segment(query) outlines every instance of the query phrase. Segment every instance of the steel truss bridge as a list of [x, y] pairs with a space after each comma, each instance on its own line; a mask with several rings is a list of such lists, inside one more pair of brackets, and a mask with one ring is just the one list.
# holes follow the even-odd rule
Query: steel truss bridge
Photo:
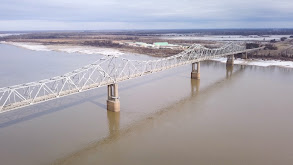
[[34, 82], [0, 88], [0, 113], [47, 101], [97, 88], [108, 85], [115, 84], [119, 82], [150, 74], [184, 65], [220, 57], [229, 56], [236, 54], [251, 52], [262, 48], [250, 49], [246, 49], [245, 44], [228, 43], [219, 48], [209, 49], [197, 44], [191, 46], [184, 51], [176, 55], [170, 57], [147, 61], [133, 60], [123, 58], [115, 56], [106, 56], [91, 64], [62, 75]]

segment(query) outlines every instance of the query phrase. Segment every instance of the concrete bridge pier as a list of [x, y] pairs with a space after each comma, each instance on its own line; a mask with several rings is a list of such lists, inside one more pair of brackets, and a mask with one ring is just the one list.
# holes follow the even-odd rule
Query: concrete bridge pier
[[247, 53], [247, 52], [243, 53], [242, 54], [242, 59], [247, 59], [248, 58]]
[[227, 57], [227, 61], [226, 65], [233, 65], [234, 63], [234, 55], [228, 55]]
[[120, 104], [118, 92], [118, 84], [116, 83], [114, 84], [112, 84], [108, 85], [108, 92], [107, 109], [108, 111], [117, 112], [121, 111], [120, 110]]
[[192, 67], [191, 78], [194, 79], [200, 79], [200, 62], [196, 62], [197, 66], [197, 69], [195, 69], [195, 63], [192, 63]]

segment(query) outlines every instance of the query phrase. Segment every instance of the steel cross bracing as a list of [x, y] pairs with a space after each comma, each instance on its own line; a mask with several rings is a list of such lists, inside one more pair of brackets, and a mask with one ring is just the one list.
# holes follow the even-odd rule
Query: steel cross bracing
[[131, 79], [149, 74], [183, 65], [205, 60], [239, 53], [246, 52], [245, 46], [233, 43], [229, 43], [220, 48], [214, 49], [209, 49], [197, 44], [190, 47], [186, 50], [176, 55], [170, 57], [147, 61], [131, 60], [114, 56], [106, 56], [89, 65], [83, 67], [63, 75], [35, 82], [12, 86], [8, 87], [0, 88], [0, 113], [38, 103], [77, 93], [126, 80]]

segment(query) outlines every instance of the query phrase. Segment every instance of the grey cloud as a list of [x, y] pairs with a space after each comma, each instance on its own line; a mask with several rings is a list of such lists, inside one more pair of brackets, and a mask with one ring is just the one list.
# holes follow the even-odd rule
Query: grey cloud
[[146, 1], [128, 0], [48, 0], [44, 1], [34, 0], [2, 0], [0, 7], [0, 20], [5, 21], [9, 21], [20, 22], [27, 21], [59, 22], [65, 24], [85, 22], [108, 22], [109, 27], [112, 22], [123, 22], [129, 25], [139, 25], [143, 24], [147, 27], [149, 23], [161, 22], [178, 23], [176, 27], [183, 24], [187, 25], [191, 28], [198, 26], [206, 26], [218, 24], [217, 26], [227, 25], [233, 25], [233, 21], [248, 26], [252, 22], [275, 22], [277, 27], [279, 22], [292, 22], [293, 6], [292, 0], [281, 0], [277, 1], [267, 0], [248, 0], [244, 1], [232, 0], [172, 0], [150, 0]]

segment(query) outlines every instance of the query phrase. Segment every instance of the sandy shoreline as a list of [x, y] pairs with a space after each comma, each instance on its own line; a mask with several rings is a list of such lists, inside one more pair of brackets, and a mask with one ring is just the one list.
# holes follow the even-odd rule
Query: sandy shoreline
[[[35, 43], [21, 42], [8, 42], [2, 41], [0, 43], [12, 45], [23, 48], [36, 51], [59, 51], [69, 53], [74, 53], [91, 54], [112, 55], [118, 56], [121, 55], [126, 54], [118, 50], [110, 48], [99, 48], [91, 46], [85, 46], [65, 45], [44, 45]], [[272, 66], [276, 66], [288, 68], [293, 68], [293, 62], [291, 61], [273, 60], [253, 59], [245, 59], [247, 60], [241, 59], [235, 59], [234, 64], [245, 65], [252, 65], [265, 67]], [[221, 63], [226, 63], [226, 58], [218, 58], [216, 59], [211, 59], [214, 61], [223, 62]]]

